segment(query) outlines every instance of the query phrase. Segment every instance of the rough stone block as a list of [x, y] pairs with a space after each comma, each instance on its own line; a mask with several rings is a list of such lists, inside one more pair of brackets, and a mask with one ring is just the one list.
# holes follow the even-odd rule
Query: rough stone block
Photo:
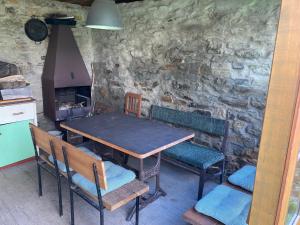
[[161, 96], [161, 101], [171, 103], [173, 103], [173, 100], [171, 96], [165, 95], [163, 96]]
[[237, 118], [241, 120], [247, 122], [251, 122], [249, 123], [253, 122], [254, 118], [250, 115], [249, 116], [248, 112], [241, 112], [237, 114]]
[[213, 39], [206, 40], [207, 46], [206, 44], [206, 49], [207, 53], [220, 54], [221, 54], [222, 44], [224, 42], [220, 39], [215, 38]]
[[247, 133], [259, 138], [261, 135], [261, 127], [257, 126], [258, 125], [250, 124], [252, 125], [248, 125], [246, 129], [246, 131]]
[[209, 106], [202, 104], [194, 102], [192, 102], [187, 105], [192, 108], [193, 108], [208, 109], [209, 107]]
[[251, 92], [251, 91], [253, 88], [249, 85], [235, 85], [233, 88], [233, 90], [239, 93], [243, 94]]
[[246, 126], [246, 123], [244, 121], [236, 120], [232, 123], [232, 128], [235, 133], [242, 135], [243, 132]]
[[159, 86], [159, 83], [160, 82], [156, 81], [152, 83], [152, 88], [157, 88], [155, 87]]
[[235, 51], [235, 55], [241, 58], [248, 59], [252, 59], [250, 60], [257, 59], [260, 57], [260, 52], [259, 54], [258, 50], [254, 49], [240, 49]]
[[257, 147], [257, 139], [250, 137], [243, 137], [242, 140], [243, 138], [243, 143], [245, 146], [245, 147], [249, 148], [253, 148]]
[[186, 106], [187, 104], [187, 102], [181, 99], [175, 99], [174, 104], [177, 105], [182, 106]]
[[184, 83], [181, 83], [177, 81], [173, 81], [172, 84], [173, 88], [176, 90], [181, 90], [179, 91], [185, 90], [189, 90], [191, 88], [188, 84]]
[[211, 75], [212, 73], [211, 67], [210, 66], [206, 64], [202, 64], [200, 67], [200, 74], [203, 75]]
[[229, 106], [238, 107], [244, 108], [248, 106], [248, 98], [237, 97], [227, 96], [223, 96], [219, 97], [219, 100], [223, 103], [229, 105]]
[[193, 112], [201, 115], [211, 117], [212, 113], [210, 111], [202, 110], [197, 109], [199, 110], [194, 110]]
[[259, 75], [264, 76], [269, 76], [271, 71], [271, 65], [269, 64], [265, 64], [261, 65], [250, 65], [248, 66], [251, 71], [254, 75], [255, 76]]
[[265, 107], [265, 98], [263, 97], [251, 97], [250, 103], [251, 105], [252, 106], [260, 110], [263, 110]]
[[239, 70], [243, 70], [244, 68], [244, 64], [242, 64], [244, 63], [234, 62], [230, 65], [232, 65], [232, 69]]

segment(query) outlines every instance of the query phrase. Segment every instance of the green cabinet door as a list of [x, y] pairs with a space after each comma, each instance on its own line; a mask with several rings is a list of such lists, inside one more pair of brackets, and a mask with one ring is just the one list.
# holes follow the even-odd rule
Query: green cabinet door
[[34, 148], [29, 128], [29, 121], [21, 121], [23, 122], [18, 122], [2, 125], [0, 125], [0, 167], [6, 166], [34, 156]]

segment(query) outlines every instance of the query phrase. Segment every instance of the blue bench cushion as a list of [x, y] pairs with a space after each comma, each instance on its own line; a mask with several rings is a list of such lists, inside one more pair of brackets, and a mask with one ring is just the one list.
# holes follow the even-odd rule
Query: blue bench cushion
[[224, 160], [224, 154], [216, 150], [212, 149], [189, 142], [186, 142], [173, 146], [162, 153], [169, 157], [170, 157], [183, 162], [201, 169], [206, 169], [211, 166], [220, 161]]
[[[78, 147], [78, 149], [97, 159], [99, 160], [103, 159], [101, 157], [97, 155], [89, 149], [83, 146], [79, 146], [81, 147]], [[65, 173], [67, 172], [66, 167], [64, 163], [58, 160], [57, 161], [57, 162], [59, 170]], [[52, 155], [49, 155], [48, 160], [52, 163], [54, 164], [54, 160]], [[73, 171], [72, 167], [71, 169], [70, 167], [70, 171]]]
[[177, 125], [186, 127], [203, 132], [219, 136], [225, 136], [227, 131], [227, 120], [218, 119], [208, 116], [201, 115], [198, 113], [181, 111], [159, 106], [152, 105], [151, 112], [151, 118], [157, 120]]
[[196, 204], [195, 209], [198, 212], [215, 219], [226, 225], [247, 225], [247, 219], [251, 204], [252, 199], [251, 195], [247, 194], [224, 185], [219, 185], [212, 191], [205, 196]]
[[231, 175], [228, 179], [229, 182], [242, 188], [251, 192], [253, 192], [255, 180], [256, 170], [256, 166], [246, 165]]
[[[116, 165], [109, 161], [105, 161], [104, 163], [108, 188], [109, 189], [105, 190], [101, 189], [101, 194], [102, 196], [112, 191], [117, 189], [126, 184], [129, 183], [135, 179], [135, 173], [120, 166]], [[73, 183], [77, 185], [90, 194], [94, 196], [97, 196], [96, 184], [88, 180], [84, 177], [78, 173], [74, 175], [73, 175], [72, 179]]]

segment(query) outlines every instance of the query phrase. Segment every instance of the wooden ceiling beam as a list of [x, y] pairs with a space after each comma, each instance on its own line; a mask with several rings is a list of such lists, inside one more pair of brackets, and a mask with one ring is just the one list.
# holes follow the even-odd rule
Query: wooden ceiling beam
[[59, 0], [57, 1], [65, 2], [73, 4], [76, 4], [84, 6], [90, 6], [92, 4], [93, 0]]
[[[95, 0], [58, 0], [58, 1], [71, 3], [72, 4], [76, 4], [84, 6], [90, 6], [93, 2]], [[142, 0], [116, 0], [114, 1], [118, 4], [119, 3], [127, 3], [137, 1], [144, 1]]]

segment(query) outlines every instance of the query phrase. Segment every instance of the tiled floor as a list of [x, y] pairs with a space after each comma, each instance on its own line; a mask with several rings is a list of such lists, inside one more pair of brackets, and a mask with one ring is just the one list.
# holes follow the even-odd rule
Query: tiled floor
[[[32, 162], [20, 166], [4, 170], [0, 170], [0, 225], [69, 225], [69, 200], [66, 180], [63, 181], [63, 196], [64, 216], [59, 218], [58, 211], [58, 207], [56, 183], [55, 178], [45, 172], [43, 174], [43, 180], [44, 194], [42, 198], [38, 197], [37, 189], [36, 168], [36, 164]], [[167, 193], [167, 197], [162, 197], [141, 211], [140, 216], [140, 225], [183, 225], [187, 224], [182, 220], [182, 214], [196, 203], [196, 197], [198, 182], [198, 177], [186, 171], [168, 164], [163, 163], [161, 170], [161, 185]], [[99, 225], [99, 215], [97, 211], [75, 195], [75, 221], [76, 225]], [[105, 225], [127, 225], [134, 224], [134, 219], [130, 222], [126, 222], [125, 217], [128, 210], [133, 203], [112, 212], [105, 211]], [[216, 184], [212, 182], [206, 183], [205, 192], [212, 189]], [[132, 160], [130, 163], [135, 164]]]

